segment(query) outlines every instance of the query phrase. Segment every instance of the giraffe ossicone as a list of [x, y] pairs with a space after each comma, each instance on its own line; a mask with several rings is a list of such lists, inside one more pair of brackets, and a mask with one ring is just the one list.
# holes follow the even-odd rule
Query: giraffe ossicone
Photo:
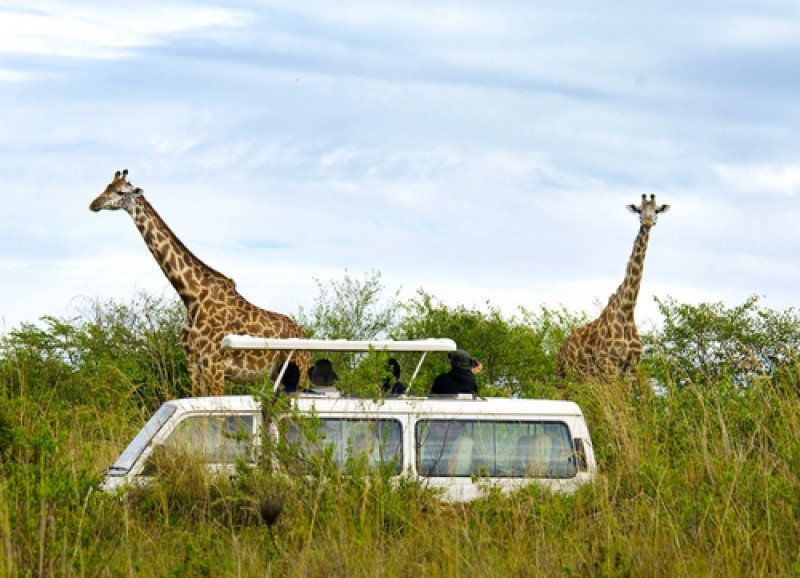
[[[195, 256], [172, 231], [144, 197], [142, 189], [131, 184], [127, 179], [128, 173], [127, 169], [115, 173], [114, 178], [106, 188], [89, 206], [92, 211], [124, 209], [131, 217], [151, 253], [180, 297], [186, 309], [186, 321], [181, 331], [180, 340], [185, 353], [194, 395], [220, 395], [224, 393], [224, 381], [226, 377], [234, 381], [245, 382], [255, 381], [269, 372], [274, 380], [277, 376], [283, 355], [267, 351], [244, 351], [226, 352], [221, 349], [221, 339], [228, 334], [243, 334], [274, 338], [305, 337], [302, 328], [288, 316], [259, 308], [248, 301], [238, 293], [234, 281], [208, 266]], [[308, 352], [298, 352], [292, 357], [304, 376], [307, 372], [310, 357]]]
[[648, 198], [643, 194], [639, 205], [627, 205], [630, 211], [639, 215], [640, 227], [627, 265], [625, 278], [597, 319], [574, 330], [565, 341], [558, 354], [556, 372], [558, 377], [574, 376], [585, 379], [594, 379], [604, 382], [612, 382], [637, 370], [642, 348], [634, 318], [634, 312], [642, 279], [650, 229], [657, 223], [658, 215], [669, 210], [669, 204], [658, 205], [654, 193]]

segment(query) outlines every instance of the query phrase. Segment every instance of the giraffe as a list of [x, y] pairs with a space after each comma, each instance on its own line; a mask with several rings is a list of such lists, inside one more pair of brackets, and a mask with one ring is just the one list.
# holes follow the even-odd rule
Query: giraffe
[[[252, 382], [269, 372], [274, 380], [277, 376], [279, 364], [274, 362], [285, 356], [265, 351], [222, 351], [221, 340], [226, 334], [245, 334], [272, 338], [306, 337], [301, 327], [286, 315], [261, 309], [250, 303], [237, 292], [235, 282], [207, 265], [194, 255], [172, 231], [144, 197], [142, 189], [133, 185], [127, 180], [128, 169], [116, 173], [110, 184], [88, 207], [92, 211], [123, 209], [129, 214], [151, 253], [180, 297], [186, 309], [186, 319], [180, 335], [180, 341], [185, 353], [193, 395], [223, 395], [225, 378], [240, 382]], [[297, 352], [293, 358], [304, 376], [310, 363], [309, 352]]]
[[648, 243], [650, 230], [657, 222], [658, 214], [669, 211], [670, 205], [656, 205], [655, 195], [651, 194], [649, 199], [643, 195], [639, 206], [631, 204], [626, 208], [640, 217], [640, 227], [627, 265], [625, 278], [615, 293], [610, 297], [607, 305], [596, 320], [574, 330], [561, 347], [557, 359], [556, 373], [559, 378], [571, 374], [586, 379], [596, 379], [603, 382], [612, 382], [636, 370], [642, 349], [634, 319], [634, 311], [643, 273], [645, 255]]

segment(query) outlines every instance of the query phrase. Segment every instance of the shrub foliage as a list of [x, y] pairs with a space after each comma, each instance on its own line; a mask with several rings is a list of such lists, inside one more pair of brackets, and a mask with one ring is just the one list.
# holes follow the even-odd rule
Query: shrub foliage
[[[509, 497], [486, 488], [485, 497], [466, 505], [443, 505], [423, 484], [391, 480], [386, 472], [373, 472], [355, 461], [342, 473], [323, 457], [309, 463], [288, 447], [274, 447], [270, 467], [242, 468], [234, 479], [215, 477], [188, 458], [170, 461], [154, 486], [114, 498], [96, 490], [102, 473], [164, 398], [189, 395], [188, 381], [177, 337], [183, 314], [180, 302], [141, 294], [128, 303], [93, 302], [75, 319], [48, 318], [14, 329], [0, 342], [0, 576], [194, 576], [423, 575], [712, 576], [799, 575], [797, 517], [800, 506], [800, 403], [798, 399], [798, 321], [796, 311], [770, 311], [753, 298], [731, 309], [720, 303], [692, 305], [659, 299], [662, 323], [646, 335], [640, 378], [654, 387], [632, 396], [624, 386], [577, 382], [562, 388], [552, 378], [555, 356], [566, 333], [586, 316], [562, 310], [519, 311], [510, 318], [489, 303], [479, 309], [448, 306], [421, 290], [409, 300], [386, 299], [377, 273], [359, 280], [351, 277], [323, 288], [311, 309], [298, 315], [311, 335], [333, 337], [451, 337], [485, 364], [479, 383], [484, 395], [557, 396], [568, 390], [586, 414], [601, 469], [595, 482], [572, 495], [551, 495], [533, 485]], [[341, 360], [342, 384], [356, 390], [363, 381], [373, 383], [361, 393], [376, 396], [386, 357], [377, 353]], [[440, 354], [416, 386], [418, 392], [447, 363]], [[276, 476], [274, 463], [288, 471], [298, 467], [314, 475]], [[273, 400], [265, 401], [265, 411], [278, 411]], [[412, 360], [401, 360], [406, 373]]]

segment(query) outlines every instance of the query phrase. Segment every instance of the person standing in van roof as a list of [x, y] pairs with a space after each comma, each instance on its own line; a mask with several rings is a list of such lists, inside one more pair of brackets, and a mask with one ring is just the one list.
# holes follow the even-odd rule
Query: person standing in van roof
[[478, 394], [477, 385], [475, 374], [482, 369], [482, 365], [475, 359], [470, 356], [465, 350], [459, 349], [448, 353], [448, 357], [451, 363], [451, 370], [436, 377], [431, 390], [431, 394], [451, 394], [466, 393], [476, 395]]
[[315, 391], [319, 392], [334, 391], [335, 388], [334, 384], [338, 381], [338, 377], [333, 368], [331, 361], [327, 359], [318, 359], [315, 363], [308, 371], [308, 376]]
[[297, 364], [293, 362], [289, 362], [281, 381], [284, 393], [289, 394], [297, 393], [300, 377], [300, 370]]
[[386, 378], [383, 384], [383, 391], [395, 395], [405, 394], [407, 388], [400, 380], [401, 369], [398, 361], [393, 358], [388, 358], [386, 369], [391, 372], [391, 376]]

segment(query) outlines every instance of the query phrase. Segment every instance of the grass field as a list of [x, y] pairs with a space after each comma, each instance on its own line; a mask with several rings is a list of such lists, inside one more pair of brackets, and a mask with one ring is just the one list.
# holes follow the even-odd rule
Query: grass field
[[[770, 382], [744, 394], [686, 389], [630, 401], [608, 386], [575, 383], [575, 399], [583, 406], [592, 429], [600, 467], [596, 482], [571, 496], [544, 494], [535, 485], [511, 497], [491, 494], [468, 505], [445, 505], [416, 483], [392, 486], [379, 474], [362, 473], [346, 477], [325, 469], [312, 479], [279, 482], [255, 471], [236, 483], [211, 479], [197, 465], [178, 468], [153, 488], [116, 500], [96, 491], [101, 469], [112, 461], [138, 428], [141, 418], [88, 406], [66, 406], [24, 396], [3, 399], [3, 460], [0, 481], [0, 574], [7, 576], [260, 576], [410, 576], [524, 576], [541, 575], [722, 576], [799, 575], [797, 517], [800, 506], [800, 444], [798, 440], [800, 406], [793, 391]], [[275, 495], [282, 498], [284, 509], [274, 524], [260, 512]]]
[[[97, 490], [103, 468], [111, 464], [163, 398], [176, 395], [176, 383], [186, 379], [179, 363], [157, 345], [147, 350], [147, 363], [126, 351], [112, 356], [111, 345], [131, 342], [131, 336], [85, 338], [55, 323], [46, 332], [25, 328], [26, 339], [10, 339], [0, 357], [0, 576], [671, 576], [800, 576], [798, 518], [800, 508], [800, 409], [797, 362], [787, 358], [778, 369], [748, 380], [746, 388], [730, 376], [707, 373], [703, 382], [660, 372], [658, 394], [644, 387], [635, 396], [624, 387], [574, 382], [561, 394], [581, 404], [592, 434], [600, 470], [595, 482], [572, 495], [550, 495], [533, 485], [510, 497], [490, 493], [470, 504], [443, 504], [423, 486], [409, 482], [391, 485], [383, 475], [359, 470], [346, 477], [332, 468], [320, 467], [315, 476], [287, 480], [258, 469], [244, 472], [234, 481], [209, 478], [202, 468], [189, 462], [168, 471], [154, 487], [116, 499]], [[283, 507], [275, 520], [275, 504]]]

